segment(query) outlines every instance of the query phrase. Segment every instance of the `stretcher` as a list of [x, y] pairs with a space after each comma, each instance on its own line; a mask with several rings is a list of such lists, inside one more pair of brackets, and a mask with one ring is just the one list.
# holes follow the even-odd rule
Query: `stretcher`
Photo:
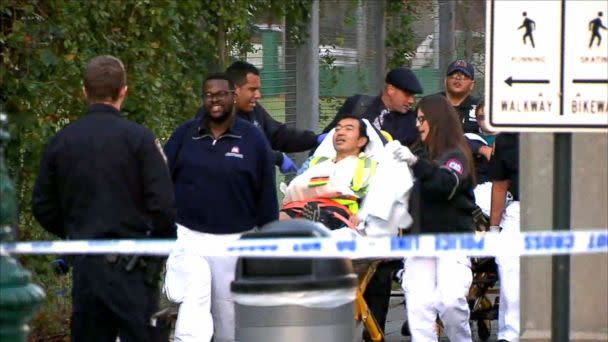
[[[471, 267], [473, 275], [473, 280], [467, 296], [470, 312], [470, 320], [477, 325], [477, 332], [480, 340], [485, 341], [490, 337], [491, 325], [491, 321], [498, 319], [499, 294], [499, 290], [497, 286], [498, 278], [497, 266], [493, 258], [471, 258]], [[494, 302], [490, 299], [489, 295], [496, 295]]]
[[[359, 234], [354, 222], [349, 219], [354, 215], [349, 209], [339, 203], [329, 199], [318, 197], [285, 203], [281, 211], [291, 218], [299, 218], [321, 223], [331, 230], [349, 230], [354, 235]], [[358, 284], [355, 297], [355, 312], [354, 319], [362, 324], [367, 332], [371, 341], [384, 341], [382, 330], [365, 301], [364, 294], [378, 266], [384, 260], [366, 259], [352, 259], [354, 269], [358, 277]], [[381, 155], [387, 155], [384, 150], [384, 141], [373, 128], [369, 121], [365, 120], [367, 125], [367, 133], [370, 140], [365, 149], [367, 155], [377, 158]], [[314, 152], [313, 157], [321, 157], [332, 158], [336, 155], [332, 141], [333, 129]], [[381, 235], [393, 234], [387, 229], [382, 229]], [[362, 210], [364, 210], [365, 201], [359, 200]], [[366, 217], [360, 212], [358, 216], [361, 221]], [[389, 162], [385, 157], [384, 161]], [[379, 233], [376, 229], [375, 234]]]
[[366, 303], [363, 296], [367, 287], [381, 260], [360, 259], [362, 260], [353, 260], [353, 267], [358, 276], [359, 283], [356, 290], [355, 303], [355, 320], [362, 323], [369, 334], [371, 341], [375, 342], [384, 340], [384, 336], [375, 318]]

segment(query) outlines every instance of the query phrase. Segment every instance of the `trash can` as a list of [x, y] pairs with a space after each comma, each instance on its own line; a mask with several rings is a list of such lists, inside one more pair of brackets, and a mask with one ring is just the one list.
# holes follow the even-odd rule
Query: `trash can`
[[[240, 257], [237, 262], [235, 278], [230, 287], [235, 301], [235, 312], [236, 342], [311, 342], [350, 342], [354, 340], [355, 323], [354, 318], [354, 302], [357, 283], [350, 259], [338, 258], [264, 258]], [[242, 239], [259, 238], [325, 237], [329, 236], [329, 230], [321, 225], [305, 220], [274, 221], [263, 227], [260, 231], [244, 235]]]

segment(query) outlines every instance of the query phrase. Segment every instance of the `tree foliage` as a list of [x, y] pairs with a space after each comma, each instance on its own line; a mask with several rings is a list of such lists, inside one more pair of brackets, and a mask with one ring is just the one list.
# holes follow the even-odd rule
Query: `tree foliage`
[[[2, 88], [0, 100], [9, 117], [12, 140], [7, 152], [12, 173], [20, 184], [28, 181], [35, 172], [42, 148], [47, 140], [56, 130], [80, 116], [85, 105], [82, 93], [82, 71], [88, 60], [96, 55], [107, 54], [115, 55], [123, 61], [127, 70], [129, 91], [123, 110], [130, 119], [151, 128], [161, 139], [165, 139], [178, 123], [192, 116], [199, 103], [201, 77], [210, 69], [224, 68], [230, 54], [241, 55], [248, 51], [257, 18], [265, 16], [288, 16], [293, 22], [302, 23], [308, 19], [309, 0], [225, 0], [209, 1], [115, 0], [111, 1], [23, 0], [8, 0], [0, 3], [0, 35], [2, 66], [0, 73]], [[304, 38], [296, 25], [290, 33], [297, 39]]]
[[[42, 153], [48, 139], [61, 127], [76, 119], [84, 112], [85, 102], [82, 92], [82, 72], [88, 60], [97, 55], [114, 55], [123, 61], [127, 70], [128, 95], [123, 108], [129, 119], [149, 127], [162, 140], [166, 139], [179, 123], [192, 117], [200, 103], [200, 88], [203, 75], [212, 70], [224, 68], [232, 55], [242, 56], [251, 49], [251, 37], [255, 30], [255, 24], [268, 18], [286, 18], [294, 24], [289, 33], [296, 42], [305, 39], [301, 27], [308, 20], [310, 0], [217, 0], [213, 1], [191, 0], [111, 0], [91, 1], [69, 0], [6, 0], [0, 2], [0, 111], [8, 113], [11, 140], [5, 152], [11, 176], [17, 187], [19, 211], [19, 239], [24, 240], [50, 238], [35, 223], [30, 212], [31, 189]], [[38, 282], [52, 285], [58, 283], [42, 277], [51, 269], [24, 258], [26, 265], [35, 270]], [[49, 257], [44, 257], [44, 265], [48, 265]], [[51, 295], [49, 301], [56, 303], [51, 291]], [[49, 322], [39, 322], [39, 328]]]
[[416, 46], [416, 42], [414, 38], [412, 23], [416, 17], [416, 7], [420, 0], [387, 0], [386, 4], [387, 22], [387, 31], [385, 43], [387, 51], [387, 65], [389, 69], [398, 66], [409, 66], [410, 62], [410, 58], [415, 50]]

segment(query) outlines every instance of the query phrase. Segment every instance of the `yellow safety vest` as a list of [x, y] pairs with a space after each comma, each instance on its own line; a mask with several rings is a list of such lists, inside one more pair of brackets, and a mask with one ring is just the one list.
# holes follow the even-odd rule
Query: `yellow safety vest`
[[[374, 173], [377, 165], [376, 161], [369, 158], [361, 158], [359, 156], [357, 162], [350, 187], [359, 199], [367, 192], [370, 178]], [[357, 199], [349, 198], [333, 198], [331, 199], [347, 207], [353, 214], [357, 213], [359, 208]], [[309, 167], [311, 167], [330, 158], [321, 156], [319, 157], [313, 157], [309, 163]], [[325, 181], [313, 178], [309, 181], [309, 186], [317, 186], [326, 184], [329, 180], [328, 177]]]

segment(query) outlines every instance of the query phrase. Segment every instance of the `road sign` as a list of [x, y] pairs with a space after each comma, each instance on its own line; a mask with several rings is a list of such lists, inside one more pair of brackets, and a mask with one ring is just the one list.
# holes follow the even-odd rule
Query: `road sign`
[[497, 131], [560, 131], [565, 132], [588, 131], [606, 131], [608, 127], [608, 33], [607, 29], [608, 5], [604, 0], [557, 0], [541, 1], [519, 0], [513, 1], [487, 0], [486, 65], [486, 108], [489, 124]]

